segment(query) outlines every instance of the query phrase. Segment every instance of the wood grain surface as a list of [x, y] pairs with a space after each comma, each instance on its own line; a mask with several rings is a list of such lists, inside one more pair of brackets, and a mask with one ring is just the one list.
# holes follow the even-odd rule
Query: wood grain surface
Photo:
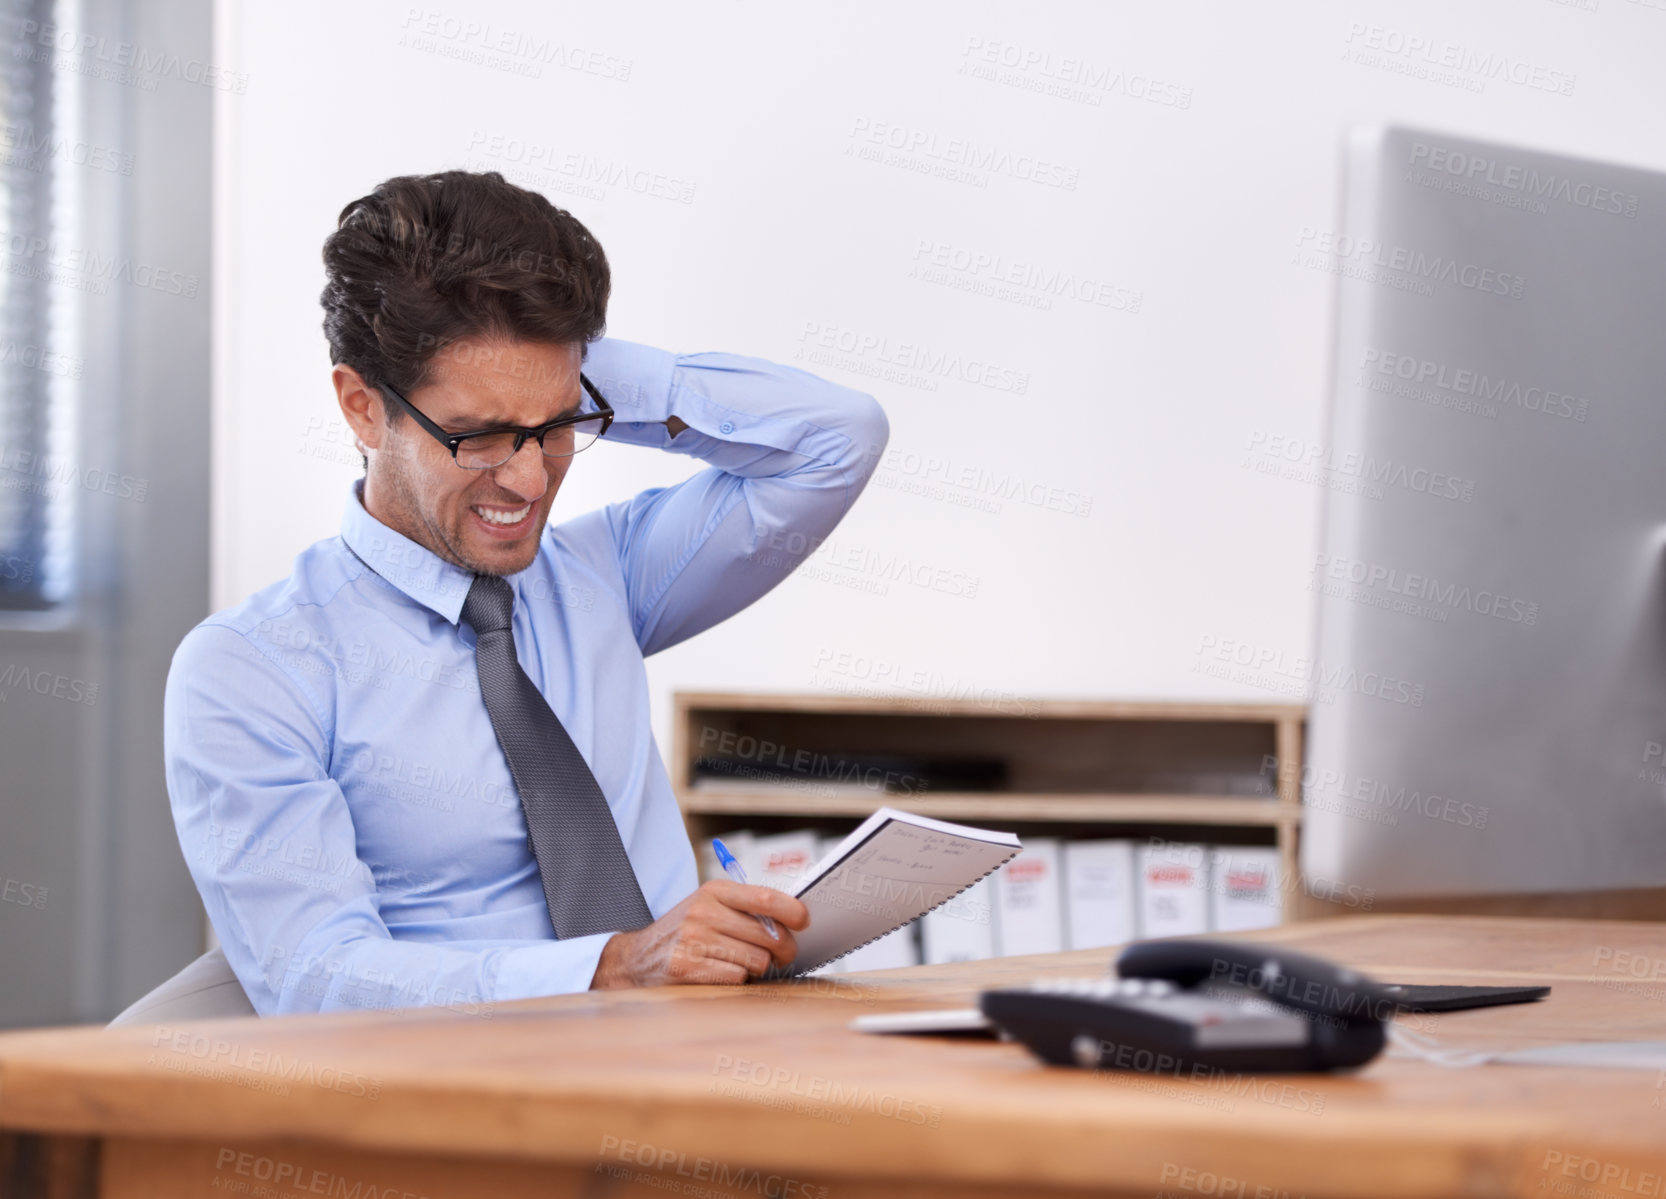
[[[852, 1017], [872, 1012], [971, 1005], [980, 989], [1047, 976], [1102, 974], [1112, 949], [733, 988], [688, 988], [555, 997], [470, 1010], [415, 1009], [145, 1028], [48, 1030], [0, 1035], [0, 1130], [101, 1138], [105, 1195], [249, 1193], [394, 1195], [629, 1194], [1034, 1194], [1083, 1190], [1153, 1197], [1566, 1195], [1580, 1199], [1666, 1199], [1666, 1080], [1659, 1071], [1487, 1066], [1460, 1071], [1389, 1055], [1350, 1075], [1185, 1077], [1098, 1073], [1042, 1066], [1017, 1044], [943, 1038], [862, 1036], [847, 1029]], [[1504, 1048], [1583, 1040], [1666, 1040], [1666, 927], [1649, 923], [1387, 915], [1302, 924], [1255, 934], [1335, 958], [1392, 982], [1550, 983], [1553, 994], [1541, 1003], [1402, 1019], [1453, 1047]]]

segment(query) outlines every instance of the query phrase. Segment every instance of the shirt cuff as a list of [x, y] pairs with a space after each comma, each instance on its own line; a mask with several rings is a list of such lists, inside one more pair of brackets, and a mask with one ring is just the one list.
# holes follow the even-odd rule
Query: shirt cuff
[[678, 355], [658, 348], [613, 338], [601, 338], [589, 344], [582, 369], [584, 373], [616, 413], [607, 435], [608, 440], [664, 449], [672, 441], [663, 423], [670, 414], [670, 397]]
[[498, 968], [492, 999], [499, 1002], [586, 991], [590, 989], [605, 944], [618, 933], [607, 932], [507, 950]]
[[[611, 337], [590, 342], [584, 372], [617, 412], [606, 439], [689, 455], [743, 477], [778, 475], [784, 467], [768, 452], [782, 451], [829, 463], [840, 461], [852, 451], [849, 434], [817, 422], [823, 417], [836, 424], [842, 409], [821, 393], [845, 391], [806, 373], [756, 359], [723, 353], [683, 355]], [[675, 414], [688, 427], [673, 439], [663, 421]], [[727, 404], [707, 394], [707, 386], [721, 387], [732, 402]], [[768, 411], [749, 410], [765, 401], [771, 406]]]

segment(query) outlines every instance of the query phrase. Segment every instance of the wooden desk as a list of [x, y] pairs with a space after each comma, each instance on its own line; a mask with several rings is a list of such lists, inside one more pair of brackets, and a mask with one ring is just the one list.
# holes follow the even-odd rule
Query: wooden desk
[[[212, 1195], [393, 1197], [666, 1195], [991, 1197], [1092, 1191], [1174, 1199], [1318, 1199], [1322, 1196], [1566, 1195], [1576, 1199], [1664, 1199], [1666, 1187], [1666, 1078], [1655, 1071], [1488, 1066], [1458, 1071], [1386, 1056], [1352, 1077], [1235, 1077], [1194, 1082], [1043, 1067], [1015, 1044], [858, 1036], [845, 1025], [861, 1012], [969, 1003], [978, 989], [1036, 976], [1101, 973], [1111, 950], [784, 984], [580, 995], [502, 1005], [486, 1016], [431, 1009], [200, 1024], [177, 1029], [56, 1030], [0, 1035], [0, 1170], [14, 1193], [188, 1199]], [[1290, 926], [1262, 936], [1321, 952], [1393, 981], [1550, 982], [1554, 993], [1540, 1004], [1411, 1018], [1414, 1025], [1458, 1046], [1509, 1046], [1573, 1040], [1666, 1040], [1666, 976], [1666, 950], [1666, 925], [1392, 915]], [[30, 1171], [57, 1174], [54, 1192], [21, 1190]]]

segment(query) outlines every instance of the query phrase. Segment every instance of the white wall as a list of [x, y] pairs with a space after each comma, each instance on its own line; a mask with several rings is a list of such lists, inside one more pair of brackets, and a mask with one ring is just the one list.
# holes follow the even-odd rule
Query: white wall
[[[575, 212], [602, 240], [616, 271], [610, 333], [683, 351], [722, 349], [797, 363], [878, 394], [891, 416], [895, 457], [835, 536], [840, 558], [899, 556], [976, 581], [973, 598], [837, 568], [790, 582], [726, 625], [650, 661], [662, 738], [674, 688], [809, 689], [863, 681], [816, 669], [844, 652], [885, 663], [936, 690], [985, 687], [1034, 696], [1283, 698], [1194, 672], [1204, 637], [1305, 653], [1319, 491], [1242, 465], [1252, 434], [1321, 437], [1330, 277], [1292, 261], [1302, 229], [1333, 227], [1338, 133], [1348, 121], [1389, 119], [1592, 156], [1666, 168], [1666, 0], [1510, 0], [984, 3], [546, 5], [528, 0], [260, 4], [219, 3], [219, 59], [250, 77], [246, 93], [219, 97], [214, 606], [225, 606], [286, 573], [295, 552], [335, 532], [357, 458], [340, 440], [318, 303], [321, 244], [342, 207], [386, 176], [458, 167], [501, 170]], [[1070, 273], [1111, 303], [1054, 297], [1046, 310], [917, 278], [924, 244]], [[1028, 383], [1022, 397], [950, 375], [925, 386], [864, 379], [879, 350], [814, 364], [815, 327], [979, 362]], [[689, 462], [636, 449], [601, 446], [572, 472], [554, 520], [683, 476]], [[952, 155], [951, 138], [998, 150], [1015, 165], [963, 182], [856, 156], [883, 122]], [[906, 489], [944, 484], [918, 464], [1011, 476], [1092, 499], [1086, 516], [1007, 498], [993, 513]], [[972, 45], [1093, 74], [1086, 103], [968, 74]], [[657, 174], [672, 198], [576, 181], [561, 169], [570, 154], [597, 168]], [[1412, 39], [1464, 62], [1448, 82], [1416, 77]], [[1487, 56], [1539, 76], [1541, 87], [1476, 73]], [[1039, 158], [1072, 187], [1016, 178]], [[1043, 66], [1019, 69], [1022, 80], [1047, 83]]]

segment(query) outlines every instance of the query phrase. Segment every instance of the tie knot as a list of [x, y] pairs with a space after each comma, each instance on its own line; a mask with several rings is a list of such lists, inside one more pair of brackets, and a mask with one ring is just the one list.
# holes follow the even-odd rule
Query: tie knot
[[503, 577], [490, 575], [476, 575], [463, 605], [462, 618], [475, 632], [477, 637], [492, 632], [512, 629], [512, 617], [514, 597], [512, 588]]

